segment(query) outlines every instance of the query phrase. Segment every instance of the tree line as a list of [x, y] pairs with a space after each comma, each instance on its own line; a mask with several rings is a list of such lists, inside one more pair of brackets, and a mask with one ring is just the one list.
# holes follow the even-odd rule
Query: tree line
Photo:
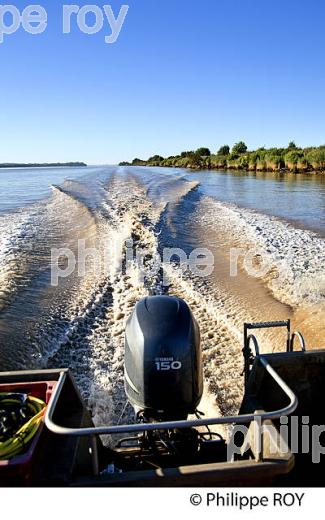
[[146, 160], [136, 158], [130, 163], [125, 161], [120, 163], [120, 166], [147, 166], [174, 167], [196, 169], [227, 169], [251, 171], [266, 171], [313, 172], [325, 171], [325, 146], [301, 148], [296, 145], [292, 140], [286, 148], [268, 148], [262, 147], [253, 151], [249, 151], [247, 145], [242, 141], [238, 141], [231, 149], [229, 145], [222, 145], [216, 153], [212, 153], [210, 149], [205, 147], [198, 148], [196, 151], [185, 151], [178, 155], [172, 156], [165, 158], [159, 155], [155, 155]]

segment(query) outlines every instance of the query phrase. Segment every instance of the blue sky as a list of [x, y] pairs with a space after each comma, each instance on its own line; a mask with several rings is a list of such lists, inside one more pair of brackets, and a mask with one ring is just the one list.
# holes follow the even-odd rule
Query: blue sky
[[[209, 146], [213, 151], [223, 144], [231, 144], [243, 138], [251, 149], [260, 146], [285, 145], [292, 139], [302, 146], [323, 144], [325, 140], [325, 2], [321, 0], [134, 0], [115, 1], [109, 0], [67, 1], [38, 0], [48, 13], [48, 26], [45, 33], [32, 36], [21, 29], [14, 34], [6, 36], [0, 47], [0, 162], [18, 162], [83, 160], [91, 164], [107, 164], [139, 157], [144, 158], [157, 153], [167, 156], [201, 146]], [[105, 44], [104, 38], [110, 31], [107, 23], [98, 35], [86, 35], [80, 32], [73, 18], [71, 35], [62, 35], [62, 4], [111, 4], [116, 15], [123, 2], [131, 6], [117, 42], [111, 45]], [[8, 2], [22, 9], [33, 2], [13, 0]]]

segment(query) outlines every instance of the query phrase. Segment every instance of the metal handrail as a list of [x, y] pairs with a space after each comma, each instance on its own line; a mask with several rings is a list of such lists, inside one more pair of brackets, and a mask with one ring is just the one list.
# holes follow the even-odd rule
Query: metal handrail
[[245, 323], [244, 326], [247, 330], [255, 329], [274, 328], [286, 327], [288, 330], [290, 326], [290, 320], [283, 320], [281, 321], [273, 321], [261, 322]]
[[251, 342], [255, 343], [254, 344], [255, 350], [255, 355], [257, 358], [260, 354], [259, 345], [257, 339], [255, 335], [252, 334], [247, 337], [247, 348], [249, 348]]
[[226, 424], [236, 424], [247, 423], [258, 420], [262, 421], [278, 419], [280, 417], [289, 415], [295, 411], [298, 404], [298, 400], [295, 394], [275, 371], [263, 356], [256, 357], [287, 396], [291, 402], [287, 406], [281, 409], [273, 411], [232, 416], [199, 419], [178, 421], [169, 421], [157, 423], [146, 423], [127, 425], [104, 426], [100, 427], [72, 428], [64, 427], [59, 425], [54, 422], [53, 417], [59, 397], [65, 381], [66, 373], [62, 372], [49, 402], [45, 416], [45, 423], [48, 429], [52, 432], [59, 435], [80, 436], [95, 436], [131, 433], [160, 430], [181, 429], [211, 425]]
[[287, 350], [288, 352], [290, 348], [291, 328], [291, 321], [289, 320], [284, 320], [280, 321], [261, 322], [253, 323], [244, 323], [244, 347], [245, 347], [248, 337], [247, 339], [248, 331], [251, 330], [261, 329], [276, 328], [286, 328], [287, 332]]
[[299, 340], [302, 352], [306, 352], [306, 344], [305, 340], [303, 336], [300, 332], [296, 331], [292, 334], [290, 345], [290, 352], [292, 352], [294, 351], [294, 347], [295, 339], [298, 338]]

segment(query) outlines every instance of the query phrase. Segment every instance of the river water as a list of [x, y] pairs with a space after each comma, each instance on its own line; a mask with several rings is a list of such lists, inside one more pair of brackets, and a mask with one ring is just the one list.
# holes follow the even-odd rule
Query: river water
[[[210, 171], [198, 172], [170, 169], [103, 166], [104, 167], [0, 170], [0, 370], [45, 367], [70, 367], [97, 423], [127, 420], [131, 412], [125, 405], [123, 382], [123, 336], [125, 323], [137, 300], [148, 294], [169, 294], [181, 296], [188, 301], [201, 327], [206, 389], [204, 407], [208, 413], [213, 409], [223, 414], [237, 412], [242, 394], [242, 330], [244, 321], [265, 321], [289, 318], [305, 335], [309, 349], [321, 347], [324, 334], [325, 270], [325, 178], [321, 176], [228, 173]], [[194, 250], [200, 258], [209, 252], [215, 263], [205, 277], [199, 269], [181, 269]], [[55, 285], [52, 277], [59, 255], [61, 272], [68, 273], [62, 251], [53, 257], [53, 250], [69, 249], [75, 260], [75, 268]], [[284, 336], [268, 332], [259, 335], [262, 351], [284, 350]], [[170, 262], [159, 266], [159, 259], [171, 248], [176, 248]], [[91, 252], [81, 259], [80, 245]]]

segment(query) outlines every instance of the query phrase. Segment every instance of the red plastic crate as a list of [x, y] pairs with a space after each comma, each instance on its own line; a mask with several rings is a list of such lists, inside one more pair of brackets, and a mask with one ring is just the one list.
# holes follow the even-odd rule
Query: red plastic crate
[[[13, 479], [16, 482], [22, 482], [28, 484], [31, 476], [31, 473], [35, 452], [44, 428], [44, 422], [42, 422], [37, 433], [31, 442], [26, 452], [16, 456], [9, 460], [0, 460], [0, 485], [9, 485]], [[47, 404], [57, 383], [56, 381], [43, 381], [39, 382], [18, 383], [6, 384], [0, 384], [0, 393], [5, 392], [12, 392], [25, 393], [41, 399]]]

